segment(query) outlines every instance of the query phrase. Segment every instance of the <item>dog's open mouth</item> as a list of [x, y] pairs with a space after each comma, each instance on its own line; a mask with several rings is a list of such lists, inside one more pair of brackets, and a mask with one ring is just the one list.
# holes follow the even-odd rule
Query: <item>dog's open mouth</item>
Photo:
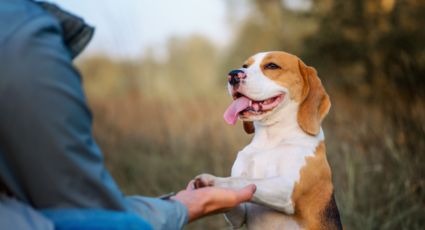
[[224, 114], [225, 121], [229, 124], [235, 124], [239, 115], [245, 116], [255, 115], [259, 115], [272, 110], [279, 105], [279, 104], [284, 98], [284, 94], [280, 94], [264, 100], [258, 101], [253, 100], [244, 95], [240, 93], [237, 93], [233, 95], [234, 100], [232, 103], [227, 109]]

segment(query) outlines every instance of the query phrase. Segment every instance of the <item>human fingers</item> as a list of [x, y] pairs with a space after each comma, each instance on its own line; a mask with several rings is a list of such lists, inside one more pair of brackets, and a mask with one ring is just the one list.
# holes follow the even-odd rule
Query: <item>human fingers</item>
[[188, 209], [189, 213], [189, 221], [195, 220], [203, 216], [214, 214], [226, 211], [234, 207], [243, 202], [246, 202], [252, 199], [252, 197], [256, 189], [256, 185], [249, 185], [243, 188], [238, 190], [234, 189], [229, 189], [214, 187], [208, 187], [197, 189], [192, 188], [194, 181], [190, 181], [188, 185], [186, 190], [181, 191], [173, 197], [171, 199], [179, 201], [185, 205]]
[[228, 211], [243, 202], [247, 202], [251, 200], [256, 189], [256, 185], [252, 184], [240, 189], [229, 189], [213, 187], [204, 188], [195, 191], [202, 192], [202, 197], [206, 197], [209, 202], [207, 202], [203, 209], [204, 211], [204, 215], [208, 215], [215, 214]]

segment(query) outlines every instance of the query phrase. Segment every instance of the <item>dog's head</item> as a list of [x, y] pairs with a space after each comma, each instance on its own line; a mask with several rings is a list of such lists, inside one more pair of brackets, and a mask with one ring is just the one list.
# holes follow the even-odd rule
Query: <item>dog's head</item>
[[274, 51], [270, 52], [259, 53], [249, 58], [240, 69], [231, 71], [228, 77], [228, 89], [234, 100], [225, 112], [224, 117], [229, 124], [234, 124], [238, 117], [244, 121], [244, 129], [249, 133], [254, 132], [253, 121], [257, 121], [261, 122], [277, 115], [277, 111], [281, 110], [291, 102], [298, 103], [297, 121], [301, 129], [305, 132], [311, 135], [315, 135], [319, 133], [321, 123], [328, 112], [330, 108], [330, 101], [328, 96], [322, 85], [315, 69], [306, 65], [296, 56], [283, 52]]

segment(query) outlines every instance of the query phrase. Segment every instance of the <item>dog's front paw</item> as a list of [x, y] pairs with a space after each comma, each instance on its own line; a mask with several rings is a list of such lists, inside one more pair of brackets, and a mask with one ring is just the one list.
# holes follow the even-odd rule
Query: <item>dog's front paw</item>
[[212, 175], [208, 174], [202, 174], [195, 177], [194, 182], [195, 189], [206, 187], [210, 187], [215, 185], [215, 183], [216, 177]]

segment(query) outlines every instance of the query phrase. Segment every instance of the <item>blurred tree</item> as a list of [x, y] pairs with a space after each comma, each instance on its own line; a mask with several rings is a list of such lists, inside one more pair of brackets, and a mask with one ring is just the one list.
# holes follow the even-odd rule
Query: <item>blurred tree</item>
[[111, 59], [105, 56], [94, 56], [89, 58], [81, 60], [77, 63], [83, 73], [84, 82], [84, 86], [87, 91], [89, 91], [92, 96], [98, 98], [105, 98], [122, 94], [130, 90], [137, 90], [138, 83], [136, 85], [138, 78], [138, 70], [137, 63], [121, 60], [120, 61]]
[[[306, 40], [306, 48], [304, 54], [308, 59], [317, 61], [330, 69], [340, 68], [339, 69], [359, 67], [363, 76], [364, 83], [386, 90], [403, 89], [407, 95], [418, 94], [424, 95], [425, 78], [423, 76], [425, 72], [425, 31], [422, 27], [425, 23], [425, 2], [412, 0], [371, 0], [321, 1], [315, 0], [314, 4], [321, 12], [316, 11], [316, 15], [320, 21], [320, 26], [318, 32]], [[340, 76], [349, 78], [353, 76]]]

